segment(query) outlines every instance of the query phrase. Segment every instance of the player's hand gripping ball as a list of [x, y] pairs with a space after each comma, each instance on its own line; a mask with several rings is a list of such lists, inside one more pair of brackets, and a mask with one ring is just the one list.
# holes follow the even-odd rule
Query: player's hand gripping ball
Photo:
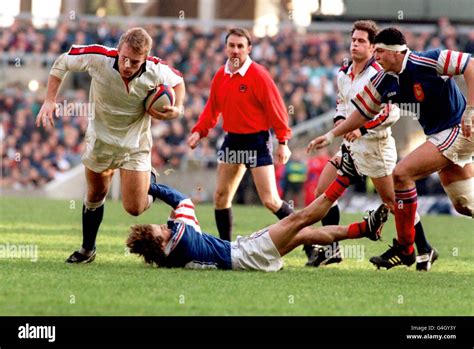
[[162, 118], [157, 117], [155, 112], [163, 113], [167, 111], [162, 107], [169, 106], [174, 106], [175, 102], [175, 93], [172, 87], [166, 84], [162, 84], [157, 86], [155, 90], [149, 94], [145, 100], [145, 109], [148, 114], [152, 117], [158, 119]]

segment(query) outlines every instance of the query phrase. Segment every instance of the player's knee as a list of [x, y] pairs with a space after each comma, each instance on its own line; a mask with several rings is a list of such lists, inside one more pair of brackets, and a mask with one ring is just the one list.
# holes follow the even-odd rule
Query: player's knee
[[404, 184], [410, 180], [410, 176], [408, 174], [403, 168], [399, 168], [395, 167], [393, 174], [393, 179], [395, 187], [399, 186]]
[[144, 207], [140, 207], [136, 205], [124, 204], [124, 208], [126, 211], [128, 213], [133, 216], [138, 216], [142, 213], [143, 213], [145, 209]]
[[461, 214], [466, 216], [473, 217], [474, 219], [474, 210], [469, 208], [469, 207], [464, 206], [459, 204], [453, 204], [454, 207], [457, 212]]
[[86, 200], [89, 202], [95, 203], [103, 201], [105, 201], [106, 195], [108, 193], [104, 192], [89, 192], [88, 191]]
[[229, 206], [229, 196], [227, 192], [219, 191], [216, 190], [214, 194], [214, 201], [216, 208], [225, 208]]
[[474, 178], [470, 178], [465, 180], [457, 181], [445, 186], [444, 188], [457, 212], [463, 215], [469, 216], [474, 218]]

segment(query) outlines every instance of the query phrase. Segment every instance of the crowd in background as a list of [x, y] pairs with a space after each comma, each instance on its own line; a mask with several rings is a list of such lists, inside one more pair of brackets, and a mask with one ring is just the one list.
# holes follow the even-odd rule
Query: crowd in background
[[[219, 67], [225, 62], [224, 41], [227, 29], [216, 29], [210, 33], [204, 33], [199, 27], [164, 25], [160, 26], [149, 25], [145, 27], [154, 40], [152, 54], [159, 57], [183, 73], [187, 88], [184, 117], [168, 122], [152, 121], [154, 143], [152, 154], [152, 165], [156, 168], [178, 168], [189, 161], [197, 161], [209, 166], [215, 166], [216, 148], [224, 133], [220, 127], [213, 129], [196, 150], [191, 152], [184, 143], [206, 102], [212, 78]], [[80, 163], [84, 144], [84, 135], [88, 121], [86, 113], [74, 113], [56, 118], [54, 128], [35, 128], [34, 121], [43, 101], [46, 81], [42, 81], [38, 92], [30, 92], [24, 84], [17, 84], [0, 91], [0, 110], [1, 122], [0, 133], [2, 164], [2, 187], [33, 188], [59, 177], [66, 171]], [[335, 78], [341, 64], [349, 55], [350, 35], [338, 32], [297, 34], [292, 28], [285, 28], [273, 37], [255, 38], [253, 42], [252, 59], [266, 66], [277, 85], [287, 106], [292, 126], [318, 116], [334, 107], [336, 99]], [[48, 71], [56, 58], [73, 44], [99, 44], [115, 48], [124, 29], [104, 22], [93, 24], [80, 20], [61, 23], [54, 28], [37, 29], [27, 22], [15, 22], [11, 27], [0, 29], [0, 64], [13, 66], [17, 63], [14, 58], [30, 54], [23, 64], [33, 64]], [[436, 34], [406, 32], [408, 43], [412, 50], [424, 50], [436, 48], [446, 48], [474, 53], [474, 31], [467, 35], [458, 35], [456, 28], [445, 19], [441, 19]], [[77, 103], [86, 103], [88, 99], [89, 77], [85, 74], [74, 74], [70, 88], [62, 91], [57, 100]], [[304, 165], [309, 169], [305, 179], [315, 178], [310, 160]]]

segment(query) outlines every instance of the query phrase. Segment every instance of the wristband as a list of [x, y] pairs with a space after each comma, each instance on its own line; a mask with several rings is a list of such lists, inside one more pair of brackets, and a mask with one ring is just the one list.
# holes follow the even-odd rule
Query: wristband
[[328, 145], [332, 143], [335, 137], [333, 132], [331, 131], [330, 131], [324, 136], [326, 136], [326, 140]]

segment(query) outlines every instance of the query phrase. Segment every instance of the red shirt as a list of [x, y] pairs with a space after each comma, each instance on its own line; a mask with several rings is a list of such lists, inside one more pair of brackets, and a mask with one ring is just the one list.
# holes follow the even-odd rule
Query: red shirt
[[225, 66], [221, 67], [216, 73], [212, 82], [209, 98], [204, 109], [199, 118], [197, 124], [193, 127], [192, 132], [199, 132], [201, 137], [206, 137], [210, 129], [216, 126], [220, 112], [223, 116], [223, 129], [227, 132], [242, 134], [255, 133], [273, 128], [279, 141], [284, 141], [291, 138], [291, 130], [288, 125], [288, 115], [283, 101], [276, 86], [267, 70], [259, 64], [251, 62], [243, 77], [239, 72], [232, 74], [225, 73]]

